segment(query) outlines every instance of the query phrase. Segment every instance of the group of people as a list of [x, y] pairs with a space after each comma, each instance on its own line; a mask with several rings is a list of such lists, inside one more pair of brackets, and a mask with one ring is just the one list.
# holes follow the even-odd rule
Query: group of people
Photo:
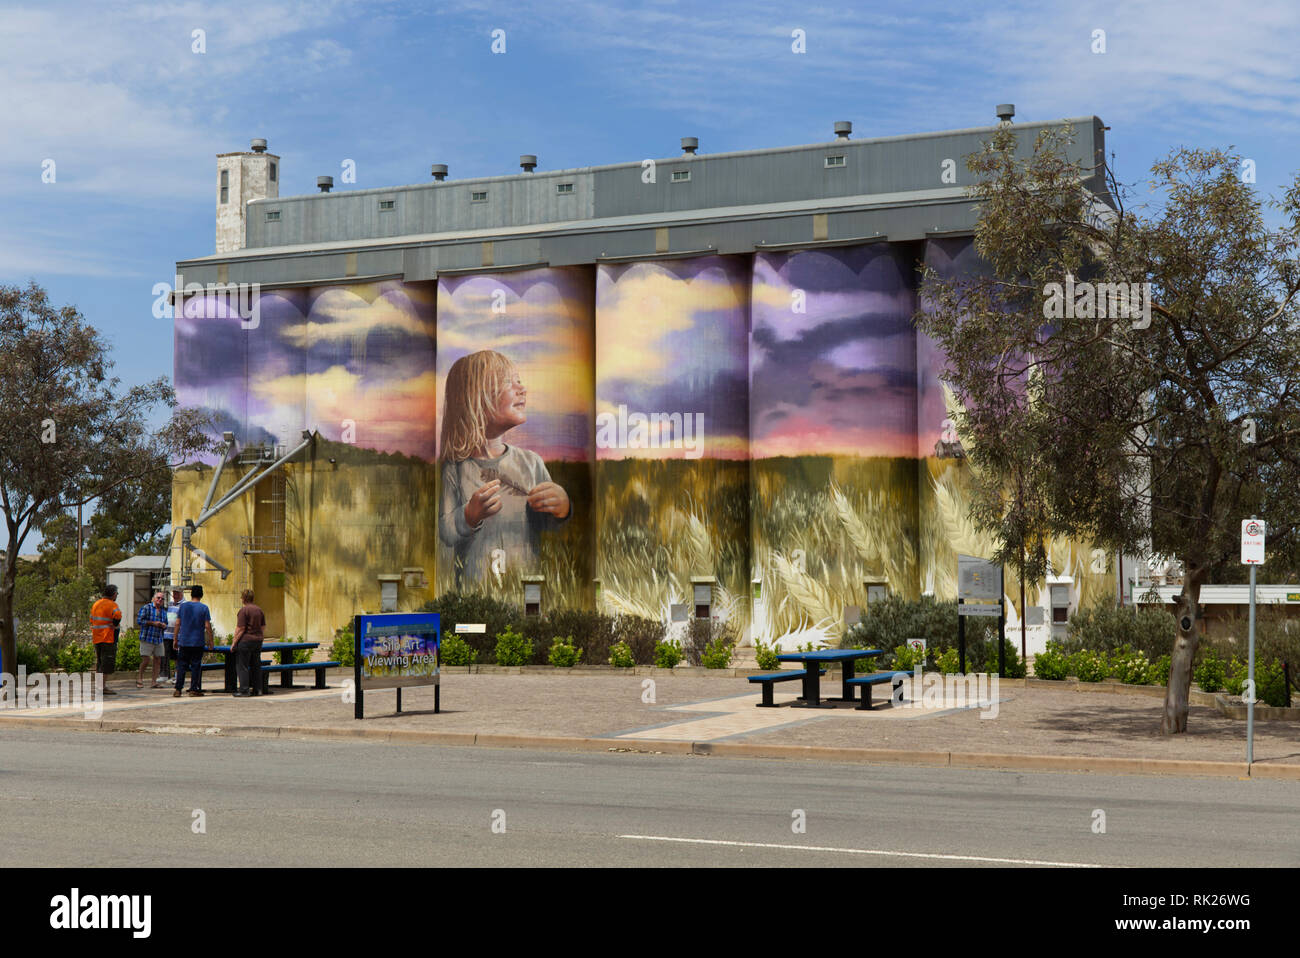
[[[214, 640], [210, 610], [202, 601], [204, 591], [202, 585], [193, 585], [189, 601], [182, 601], [182, 589], [172, 589], [170, 606], [163, 592], [155, 593], [151, 602], [140, 609], [136, 623], [139, 629], [140, 662], [136, 683], [137, 688], [143, 688], [146, 668], [152, 662], [151, 688], [171, 683], [174, 662], [174, 697], [202, 695], [202, 661], [204, 653], [214, 648]], [[261, 690], [261, 655], [266, 622], [264, 612], [255, 604], [253, 591], [246, 589], [241, 596], [243, 605], [239, 612], [232, 645], [238, 680], [237, 696], [258, 695]], [[118, 588], [109, 583], [91, 609], [92, 640], [96, 655], [96, 671], [104, 675], [104, 695], [115, 695], [106, 683], [115, 669], [117, 645], [120, 634], [122, 612], [116, 602]], [[191, 677], [188, 693], [183, 690], [187, 672]]]

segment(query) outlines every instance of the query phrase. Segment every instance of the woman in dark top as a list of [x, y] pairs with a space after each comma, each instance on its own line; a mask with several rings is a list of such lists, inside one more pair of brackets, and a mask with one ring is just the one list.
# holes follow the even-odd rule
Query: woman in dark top
[[254, 602], [254, 592], [250, 589], [245, 589], [240, 596], [244, 604], [237, 615], [237, 624], [232, 645], [232, 653], [236, 655], [236, 667], [239, 689], [233, 694], [240, 697], [261, 694], [261, 654], [264, 638], [265, 614]]

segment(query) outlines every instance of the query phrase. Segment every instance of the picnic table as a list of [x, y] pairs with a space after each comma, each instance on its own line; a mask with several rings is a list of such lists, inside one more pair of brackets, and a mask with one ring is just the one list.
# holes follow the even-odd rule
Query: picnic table
[[[224, 692], [234, 692], [237, 688], [236, 655], [230, 653], [236, 648], [228, 645], [217, 645], [210, 648], [209, 651], [224, 655]], [[318, 648], [321, 643], [311, 642], [263, 642], [261, 653], [284, 652]], [[281, 683], [283, 687], [292, 687], [292, 670], [281, 670]], [[314, 663], [303, 668], [313, 667]], [[265, 671], [267, 667], [264, 665], [261, 670]]]
[[839, 662], [842, 667], [842, 697], [838, 699], [828, 698], [828, 702], [835, 701], [855, 702], [854, 687], [848, 683], [855, 677], [854, 661], [858, 659], [875, 657], [884, 654], [882, 649], [824, 649], [820, 650], [792, 652], [777, 655], [778, 661], [800, 662], [804, 665], [802, 702], [796, 702], [792, 707], [811, 708], [833, 707], [820, 701], [820, 682], [821, 666], [828, 663]]

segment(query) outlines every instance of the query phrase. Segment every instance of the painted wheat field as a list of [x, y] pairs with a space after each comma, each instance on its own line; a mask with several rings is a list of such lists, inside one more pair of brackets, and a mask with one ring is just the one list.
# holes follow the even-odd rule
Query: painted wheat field
[[631, 459], [598, 461], [596, 475], [597, 563], [602, 610], [616, 614], [633, 614], [668, 621], [672, 604], [691, 604], [693, 594], [691, 576], [716, 578], [713, 595], [715, 613], [744, 630], [750, 622], [748, 587], [750, 576], [749, 517], [749, 463], [743, 460], [655, 460]]
[[914, 597], [917, 593], [917, 524], [916, 463], [914, 459], [885, 457], [806, 456], [763, 459], [752, 463], [753, 576], [761, 580], [761, 599], [755, 603], [755, 637], [767, 642], [782, 638], [784, 646], [808, 641], [837, 643], [843, 630], [846, 606], [866, 607], [866, 585], [869, 580], [888, 582], [891, 592]]

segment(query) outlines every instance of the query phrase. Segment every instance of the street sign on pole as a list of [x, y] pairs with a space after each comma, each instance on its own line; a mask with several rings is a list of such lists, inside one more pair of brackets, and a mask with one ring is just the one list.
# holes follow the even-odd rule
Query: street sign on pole
[[1256, 698], [1255, 667], [1256, 607], [1256, 568], [1265, 561], [1265, 546], [1266, 524], [1254, 516], [1242, 522], [1241, 562], [1250, 566], [1248, 666], [1248, 677], [1245, 700], [1247, 708], [1247, 752], [1246, 759], [1248, 767], [1253, 761], [1254, 706]]
[[1264, 564], [1265, 559], [1265, 523], [1261, 520], [1253, 518], [1242, 521], [1241, 546], [1241, 564], [1254, 565]]

